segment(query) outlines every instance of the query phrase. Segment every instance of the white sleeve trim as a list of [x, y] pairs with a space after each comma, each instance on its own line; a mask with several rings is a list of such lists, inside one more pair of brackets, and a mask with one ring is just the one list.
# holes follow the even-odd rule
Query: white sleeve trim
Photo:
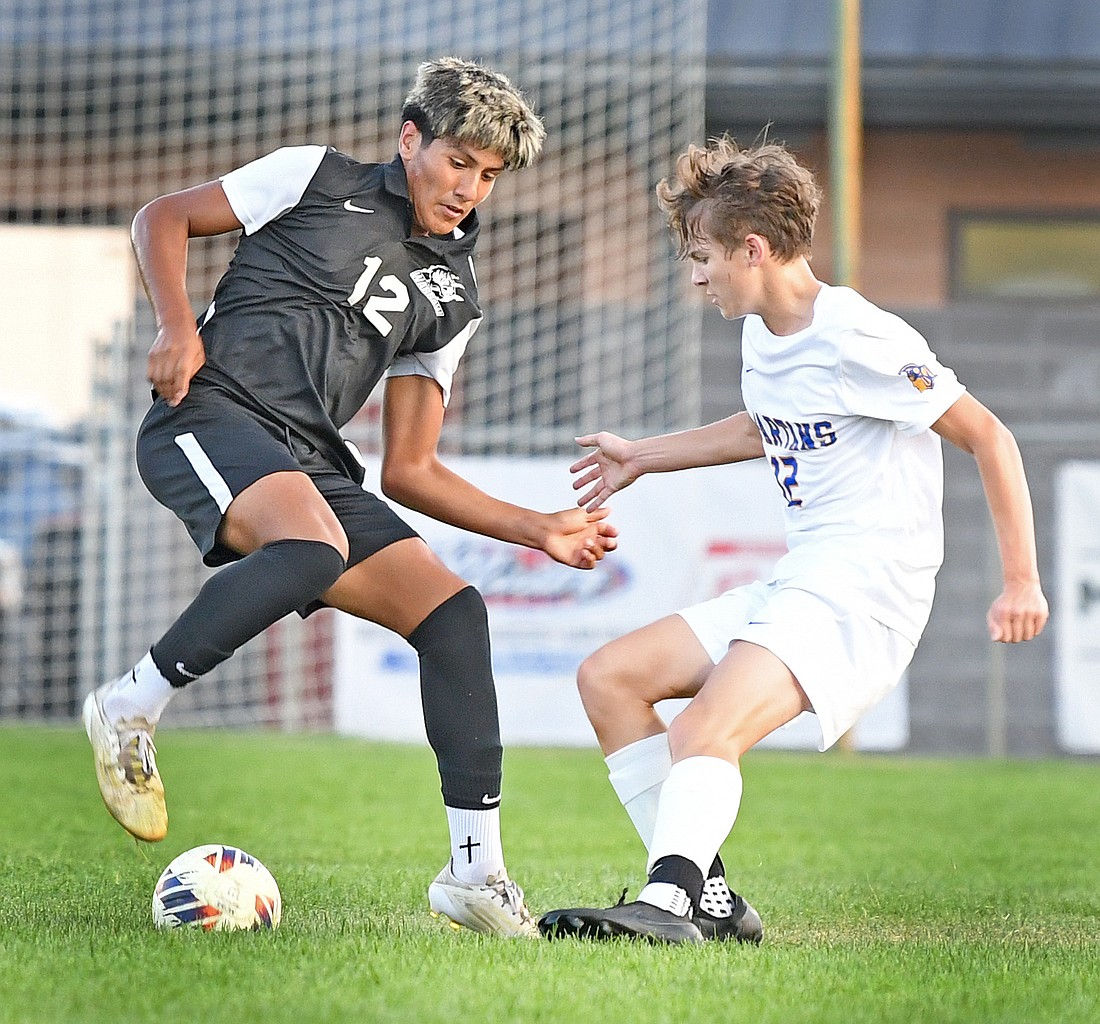
[[397, 357], [386, 371], [386, 377], [394, 377], [414, 375], [430, 377], [436, 381], [442, 389], [444, 408], [448, 405], [452, 388], [453, 378], [468, 343], [482, 322], [482, 318], [475, 318], [444, 347], [434, 352], [418, 353]]
[[219, 179], [235, 215], [244, 227], [245, 233], [250, 235], [299, 203], [327, 151], [328, 146], [308, 145], [295, 147], [284, 147], [257, 159], [224, 175]]

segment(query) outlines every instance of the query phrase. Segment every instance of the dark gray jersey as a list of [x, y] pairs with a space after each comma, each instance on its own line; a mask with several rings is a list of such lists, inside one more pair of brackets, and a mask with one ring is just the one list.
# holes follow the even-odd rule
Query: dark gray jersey
[[338, 431], [360, 408], [388, 368], [437, 378], [447, 400], [454, 368], [481, 319], [472, 256], [480, 227], [475, 210], [449, 238], [411, 236], [412, 217], [403, 165], [398, 157], [388, 164], [368, 164], [326, 147], [296, 147], [269, 155], [223, 178], [223, 187], [246, 231], [200, 325], [208, 360], [198, 379], [215, 382], [282, 423], [357, 478], [362, 475]]

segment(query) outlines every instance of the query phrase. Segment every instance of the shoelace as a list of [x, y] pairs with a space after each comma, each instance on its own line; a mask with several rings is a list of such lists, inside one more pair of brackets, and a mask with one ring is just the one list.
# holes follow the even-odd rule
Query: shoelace
[[155, 754], [156, 750], [151, 734], [144, 730], [137, 730], [120, 738], [119, 765], [128, 781], [143, 789], [156, 772]]
[[516, 915], [522, 922], [532, 922], [533, 918], [525, 904], [523, 891], [514, 881], [501, 877], [492, 876], [485, 882], [500, 898], [504, 907]]

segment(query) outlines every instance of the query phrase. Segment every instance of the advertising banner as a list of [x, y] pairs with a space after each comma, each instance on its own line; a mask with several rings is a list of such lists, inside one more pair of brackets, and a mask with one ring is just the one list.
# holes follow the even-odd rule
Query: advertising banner
[[[609, 640], [737, 585], [764, 577], [786, 549], [773, 475], [762, 461], [737, 465], [647, 476], [611, 499], [612, 520], [620, 530], [619, 548], [589, 572], [557, 565], [543, 553], [465, 533], [406, 510], [399, 510], [450, 568], [479, 589], [487, 601], [503, 738], [507, 744], [588, 746], [596, 744], [576, 691], [576, 670], [584, 658]], [[336, 628], [335, 709], [337, 730], [349, 734], [404, 741], [424, 740], [416, 654], [402, 638], [363, 620], [339, 614]], [[564, 509], [575, 503], [567, 459], [449, 458], [448, 466], [494, 496], [545, 511]], [[904, 684], [856, 727], [855, 746], [871, 749], [894, 749], [908, 742], [908, 716]], [[804, 715], [766, 740], [767, 745], [815, 748], [820, 740], [814, 716]], [[378, 463], [368, 460], [367, 488], [377, 492]], [[667, 719], [677, 713], [682, 704], [673, 700], [658, 708]]]
[[1057, 485], [1056, 657], [1056, 726], [1059, 743], [1066, 751], [1078, 753], [1100, 753], [1100, 533], [1097, 528], [1100, 517], [1100, 461], [1070, 461], [1060, 468]]

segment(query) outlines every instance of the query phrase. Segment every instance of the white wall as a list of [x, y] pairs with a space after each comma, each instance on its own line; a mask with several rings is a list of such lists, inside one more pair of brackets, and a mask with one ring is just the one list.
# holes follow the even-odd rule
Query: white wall
[[83, 416], [90, 405], [94, 344], [111, 336], [115, 322], [131, 319], [138, 285], [126, 228], [113, 227], [0, 225], [0, 324], [0, 404], [33, 410], [64, 426]]

